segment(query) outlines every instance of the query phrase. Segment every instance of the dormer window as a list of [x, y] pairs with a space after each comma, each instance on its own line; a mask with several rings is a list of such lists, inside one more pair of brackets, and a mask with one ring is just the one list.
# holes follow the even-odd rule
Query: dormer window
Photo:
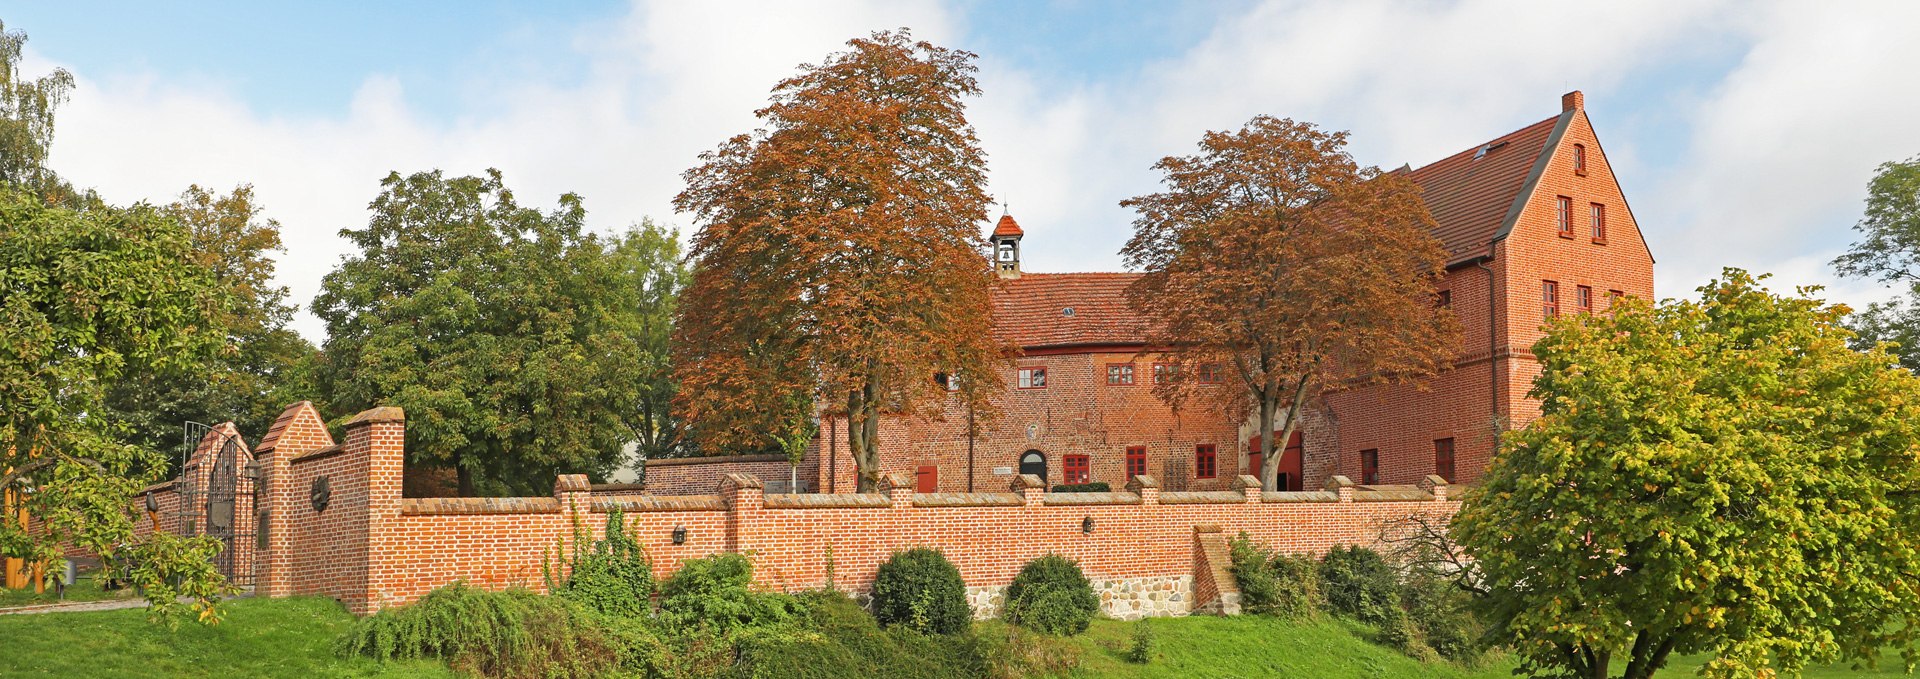
[[1583, 144], [1573, 144], [1573, 159], [1574, 173], [1578, 176], [1586, 176], [1587, 172], [1585, 150]]

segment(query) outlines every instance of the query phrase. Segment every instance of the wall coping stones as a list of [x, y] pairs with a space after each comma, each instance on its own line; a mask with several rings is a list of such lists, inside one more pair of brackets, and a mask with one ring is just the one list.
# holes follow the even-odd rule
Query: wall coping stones
[[1159, 503], [1164, 504], [1237, 504], [1246, 502], [1246, 498], [1243, 492], [1237, 491], [1162, 491], [1159, 495]]
[[405, 515], [473, 515], [529, 513], [559, 513], [562, 509], [558, 499], [550, 497], [536, 497], [484, 498], [462, 497], [458, 498], [405, 498], [401, 499], [400, 514]]
[[1038, 475], [1030, 474], [1020, 474], [1014, 478], [1011, 485], [1011, 489], [1017, 493], [1024, 489], [1041, 488], [1046, 488], [1046, 483], [1042, 481]]
[[1050, 506], [1118, 505], [1136, 505], [1142, 503], [1139, 494], [1124, 492], [1068, 492], [1066, 493], [1045, 493], [1043, 500], [1044, 504]]
[[1144, 488], [1161, 488], [1160, 482], [1154, 477], [1150, 475], [1135, 475], [1123, 486], [1127, 491], [1137, 493]]
[[788, 457], [782, 454], [756, 454], [752, 455], [731, 455], [676, 458], [649, 459], [644, 461], [644, 466], [649, 467], [731, 463], [754, 462], [788, 462]]
[[1273, 503], [1298, 502], [1339, 502], [1337, 493], [1330, 491], [1268, 491], [1261, 494], [1262, 502]]
[[885, 494], [867, 493], [869, 494], [767, 494], [763, 496], [763, 503], [766, 508], [777, 509], [841, 508], [890, 508], [892, 504], [890, 496]]
[[1352, 488], [1357, 485], [1348, 477], [1343, 475], [1332, 475], [1326, 480], [1325, 489], [1331, 491], [1343, 488]]
[[1023, 495], [1012, 493], [954, 493], [918, 493], [913, 496], [913, 507], [957, 507], [980, 506], [1024, 506], [1025, 500]]
[[378, 423], [385, 423], [404, 422], [405, 418], [403, 409], [397, 406], [380, 406], [365, 410], [355, 416], [345, 424], [345, 428], [351, 428], [362, 425]]
[[643, 491], [647, 486], [643, 483], [602, 483], [600, 484], [590, 484], [590, 490], [597, 493], [606, 492], [616, 492]]
[[745, 489], [764, 489], [764, 484], [758, 477], [751, 474], [739, 473], [729, 473], [723, 477], [721, 485], [723, 489], [730, 483], [734, 488]]
[[1262, 484], [1258, 478], [1251, 475], [1243, 474], [1235, 476], [1230, 487], [1235, 490], [1242, 490], [1250, 488], [1260, 488]]
[[591, 486], [587, 476], [583, 474], [565, 474], [557, 476], [554, 492], [558, 493], [565, 492], [591, 492]]
[[909, 474], [902, 472], [893, 472], [882, 475], [882, 490], [912, 489], [916, 486], [914, 478]]
[[336, 444], [316, 449], [307, 453], [294, 458], [289, 462], [293, 463], [301, 463], [333, 456], [338, 454], [344, 451], [344, 447], [340, 444]]
[[642, 496], [597, 500], [592, 503], [592, 511], [606, 513], [616, 509], [626, 512], [701, 511], [725, 511], [728, 507], [723, 497], [716, 495], [685, 495], [681, 496]]
[[1354, 495], [1354, 501], [1374, 502], [1383, 501], [1430, 501], [1434, 499], [1431, 493], [1412, 486], [1364, 486], [1357, 489]]

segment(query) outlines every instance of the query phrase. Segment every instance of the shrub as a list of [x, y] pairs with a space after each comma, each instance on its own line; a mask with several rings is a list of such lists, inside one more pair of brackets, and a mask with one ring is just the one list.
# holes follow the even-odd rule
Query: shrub
[[640, 644], [644, 631], [628, 630], [613, 634], [592, 612], [566, 599], [539, 595], [524, 589], [488, 593], [456, 583], [434, 590], [412, 605], [388, 610], [361, 620], [340, 640], [337, 649], [342, 655], [362, 655], [379, 659], [438, 658], [459, 671], [490, 677], [594, 677], [612, 672], [631, 656], [627, 644]]
[[723, 634], [738, 628], [779, 625], [793, 619], [801, 608], [793, 597], [777, 593], [755, 592], [750, 589], [753, 565], [744, 555], [727, 553], [684, 562], [679, 571], [661, 584], [661, 620], [667, 624], [692, 629], [704, 629]]
[[1477, 658], [1482, 650], [1484, 630], [1470, 606], [1470, 595], [1454, 586], [1450, 581], [1432, 574], [1415, 574], [1403, 589], [1405, 607], [1412, 627], [1426, 645], [1440, 656], [1453, 661], [1471, 661]]
[[1243, 607], [1247, 612], [1295, 619], [1313, 615], [1322, 605], [1322, 586], [1317, 565], [1310, 557], [1278, 554], [1254, 543], [1244, 532], [1231, 543], [1231, 570], [1239, 585]]
[[1151, 628], [1147, 620], [1142, 620], [1135, 625], [1132, 639], [1132, 643], [1126, 655], [1126, 660], [1131, 663], [1138, 664], [1148, 664], [1153, 656], [1153, 647], [1154, 643]]
[[753, 634], [741, 639], [733, 676], [755, 678], [837, 679], [870, 671], [934, 679], [987, 676], [987, 662], [978, 643], [968, 637], [923, 635], [904, 628], [882, 629], [873, 617], [842, 592], [828, 590], [800, 595], [804, 613], [799, 621], [807, 634]]
[[925, 633], [952, 634], [968, 629], [971, 621], [971, 612], [966, 599], [965, 588], [957, 568], [939, 551], [929, 548], [917, 548], [896, 553], [878, 569], [873, 587], [874, 614], [881, 625], [905, 625]]
[[1378, 625], [1389, 622], [1398, 611], [1401, 599], [1399, 582], [1394, 570], [1377, 551], [1357, 546], [1336, 546], [1330, 550], [1321, 563], [1321, 577], [1325, 590], [1326, 599], [1331, 609], [1366, 623]]
[[1059, 555], [1047, 555], [1028, 562], [1007, 588], [1005, 618], [1011, 623], [1048, 634], [1071, 636], [1085, 631], [1099, 608], [1099, 600], [1077, 563]]
[[1111, 492], [1111, 486], [1106, 482], [1088, 482], [1090, 483], [1072, 484], [1064, 484], [1056, 485], [1052, 488], [1052, 492], [1070, 493], [1077, 492]]
[[604, 539], [593, 543], [589, 551], [581, 552], [579, 546], [591, 538], [575, 520], [574, 541], [575, 549], [566, 581], [557, 583], [552, 569], [542, 558], [550, 592], [605, 614], [632, 617], [646, 616], [650, 611], [654, 582], [651, 564], [643, 548], [625, 529], [623, 511], [616, 509], [607, 515]]

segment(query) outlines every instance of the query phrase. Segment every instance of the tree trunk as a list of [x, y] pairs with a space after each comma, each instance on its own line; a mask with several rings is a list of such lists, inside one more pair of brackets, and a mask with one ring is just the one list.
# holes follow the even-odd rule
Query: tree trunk
[[1273, 437], [1274, 422], [1278, 408], [1277, 386], [1270, 384], [1259, 395], [1259, 419], [1262, 461], [1261, 467], [1257, 472], [1263, 490], [1273, 490], [1277, 475], [1278, 461], [1273, 454], [1274, 444]]
[[849, 417], [848, 438], [849, 450], [856, 466], [857, 485], [856, 491], [860, 493], [879, 492], [880, 463], [877, 448], [878, 420], [872, 396], [875, 390], [869, 382], [860, 389], [849, 391], [848, 410]]
[[461, 497], [475, 497], [477, 493], [472, 472], [463, 462], [463, 456], [455, 455], [454, 460], [457, 477], [458, 492]]

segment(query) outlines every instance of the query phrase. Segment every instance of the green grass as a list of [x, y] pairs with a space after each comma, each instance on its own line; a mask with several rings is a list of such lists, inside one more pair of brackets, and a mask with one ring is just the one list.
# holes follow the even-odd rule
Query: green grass
[[[1155, 658], [1143, 666], [1124, 661], [1136, 623], [1098, 619], [1087, 633], [1068, 640], [1081, 648], [1081, 668], [1069, 677], [1201, 679], [1255, 676], [1349, 678], [1433, 677], [1439, 679], [1511, 679], [1514, 660], [1496, 655], [1471, 668], [1444, 662], [1425, 663], [1369, 641], [1373, 631], [1365, 625], [1329, 617], [1311, 621], [1293, 622], [1257, 616], [1222, 617], [1197, 616], [1152, 620]], [[1855, 671], [1847, 665], [1811, 667], [1801, 676], [1811, 679], [1907, 675], [1896, 651], [1882, 658], [1879, 669]], [[1706, 657], [1675, 658], [1657, 677], [1693, 677]]]
[[70, 602], [92, 601], [132, 597], [133, 593], [127, 589], [110, 591], [101, 589], [94, 578], [85, 576], [76, 578], [75, 584], [66, 590], [64, 598], [58, 596], [50, 585], [44, 593], [35, 593], [31, 588], [17, 590], [0, 588], [0, 608]]
[[228, 602], [228, 618], [213, 628], [186, 621], [174, 629], [149, 622], [144, 609], [0, 616], [0, 640], [5, 640], [0, 657], [0, 677], [82, 677], [148, 679], [164, 677], [451, 677], [449, 670], [433, 662], [378, 663], [370, 660], [337, 658], [332, 651], [333, 642], [355, 619], [332, 599], [304, 597], [284, 599], [245, 599]]

